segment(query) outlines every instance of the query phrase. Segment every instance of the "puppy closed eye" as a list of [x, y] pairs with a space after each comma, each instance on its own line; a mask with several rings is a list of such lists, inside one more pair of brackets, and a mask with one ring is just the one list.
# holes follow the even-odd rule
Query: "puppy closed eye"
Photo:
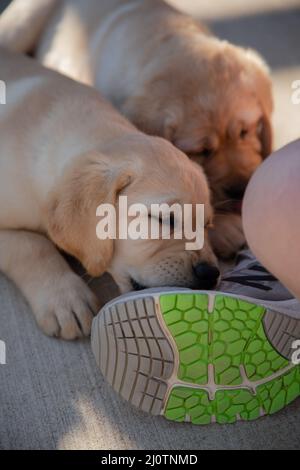
[[159, 219], [159, 223], [162, 225], [169, 225], [171, 231], [174, 231], [175, 225], [175, 221], [174, 214], [171, 213], [169, 219], [168, 217], [163, 219], [161, 216]]
[[212, 157], [215, 153], [215, 149], [211, 147], [207, 146], [205, 146], [199, 149], [187, 152], [190, 156], [201, 157], [205, 158], [207, 159]]
[[161, 216], [159, 216], [158, 220], [156, 217], [152, 217], [150, 213], [148, 218], [153, 220], [153, 219], [158, 222], [161, 226], [165, 225], [163, 226], [169, 225], [171, 233], [172, 232], [173, 232], [175, 228], [175, 221], [174, 214], [171, 213], [169, 219], [168, 217], [164, 218]]
[[247, 137], [249, 133], [249, 130], [245, 128], [242, 128], [240, 132], [240, 138], [241, 140], [245, 140]]
[[212, 148], [206, 147], [201, 150], [200, 149], [199, 156], [206, 158], [209, 158], [213, 156], [214, 152], [214, 150]]

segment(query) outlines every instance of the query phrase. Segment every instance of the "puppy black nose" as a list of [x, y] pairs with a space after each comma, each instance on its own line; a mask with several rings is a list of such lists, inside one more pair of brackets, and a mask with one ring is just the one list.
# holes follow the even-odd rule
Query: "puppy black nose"
[[198, 264], [194, 267], [194, 272], [196, 277], [199, 282], [199, 287], [206, 288], [211, 288], [215, 287], [218, 279], [220, 275], [220, 271], [219, 270], [215, 265], [211, 265], [207, 263], [203, 262]]

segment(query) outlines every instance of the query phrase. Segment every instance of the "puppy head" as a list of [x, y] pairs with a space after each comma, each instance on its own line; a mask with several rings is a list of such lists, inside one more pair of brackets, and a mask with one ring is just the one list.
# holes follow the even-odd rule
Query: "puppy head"
[[[200, 41], [191, 38], [183, 45], [174, 44], [172, 54], [169, 59], [167, 69], [155, 78], [147, 82], [138, 95], [128, 100], [124, 106], [124, 112], [145, 132], [165, 137], [203, 167], [209, 179], [214, 203], [222, 209], [233, 209], [242, 198], [247, 184], [256, 167], [272, 152], [272, 134], [270, 121], [272, 110], [272, 92], [267, 67], [256, 53], [239, 48], [211, 37], [202, 36]], [[224, 206], [224, 200], [232, 201], [231, 205]]]
[[[206, 235], [204, 246], [201, 250], [190, 251], [186, 250], [186, 240], [150, 239], [109, 239], [105, 240], [97, 238], [96, 231], [98, 220], [96, 212], [98, 206], [109, 203], [115, 206], [118, 217], [120, 195], [127, 196], [127, 205], [142, 204], [148, 208], [153, 204], [205, 204], [205, 215], [206, 225], [210, 223], [212, 214], [207, 183], [201, 169], [170, 144], [162, 139], [138, 136], [123, 143], [116, 149], [109, 149], [110, 157], [95, 153], [84, 157], [66, 175], [60, 187], [52, 197], [48, 212], [48, 234], [60, 248], [79, 259], [91, 276], [99, 276], [106, 271], [110, 272], [123, 292], [140, 287], [150, 287], [167, 285], [210, 288], [216, 285], [218, 278], [216, 260]], [[123, 151], [122, 159], [115, 156]], [[147, 212], [146, 219], [151, 216]], [[128, 215], [128, 223], [132, 220]]]
[[[157, 221], [156, 215], [151, 213], [151, 204], [165, 204], [169, 207], [176, 204], [183, 208], [184, 204], [190, 204], [195, 208], [196, 204], [205, 204], [205, 237], [203, 249], [191, 251], [186, 249], [186, 239], [173, 239], [162, 239], [133, 240], [129, 239], [116, 241], [114, 256], [109, 270], [124, 292], [129, 290], [133, 287], [138, 288], [161, 286], [177, 286], [195, 288], [210, 288], [215, 287], [219, 275], [215, 256], [209, 243], [207, 231], [213, 216], [208, 185], [202, 170], [168, 142], [158, 138], [145, 138], [148, 142], [146, 150], [143, 136], [143, 145], [138, 144], [133, 152], [137, 155], [143, 153], [147, 158], [140, 159], [139, 166], [131, 183], [124, 190], [121, 194], [128, 197], [129, 206], [140, 202], [149, 209], [145, 217], [153, 223], [158, 223], [162, 227], [170, 222], [163, 217]], [[173, 226], [178, 226], [181, 222], [174, 213]], [[195, 229], [195, 213], [192, 213], [193, 225]]]

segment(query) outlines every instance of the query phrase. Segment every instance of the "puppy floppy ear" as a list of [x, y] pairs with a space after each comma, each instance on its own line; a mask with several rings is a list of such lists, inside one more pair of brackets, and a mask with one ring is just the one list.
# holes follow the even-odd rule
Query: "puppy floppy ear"
[[131, 182], [132, 176], [128, 171], [115, 168], [112, 168], [112, 163], [98, 154], [79, 159], [76, 166], [67, 171], [63, 180], [55, 193], [51, 195], [50, 202], [47, 207], [47, 223], [48, 235], [59, 248], [77, 258], [91, 276], [97, 277], [103, 274], [108, 268], [113, 257], [114, 243], [112, 239], [101, 240], [97, 238], [96, 231], [97, 221], [96, 212], [98, 205], [105, 204], [116, 205], [119, 192]]
[[128, 99], [122, 108], [122, 113], [139, 129], [146, 134], [158, 136], [174, 143], [176, 132], [180, 124], [180, 118], [181, 114], [179, 109], [175, 106], [165, 110], [161, 105], [161, 101], [158, 101], [159, 105], [158, 107], [154, 99], [152, 103], [149, 97], [137, 96], [133, 96]]
[[272, 153], [273, 143], [272, 127], [271, 125], [270, 118], [266, 115], [264, 115], [260, 123], [259, 130], [258, 130], [262, 148], [262, 158], [264, 159], [266, 158]]
[[272, 137], [272, 129], [271, 118], [273, 110], [273, 94], [272, 85], [269, 68], [260, 55], [256, 52], [250, 49], [245, 52], [251, 64], [250, 74], [252, 85], [258, 98], [263, 114], [258, 132], [262, 147], [262, 156], [264, 159], [270, 155], [272, 151], [273, 138]]
[[160, 105], [155, 98], [150, 99], [150, 96], [140, 94], [132, 96], [126, 101], [122, 107], [121, 111], [138, 129], [147, 134], [168, 138], [166, 133], [170, 134], [171, 129], [173, 125], [169, 115], [166, 116], [164, 110], [160, 108]]
[[162, 137], [170, 141], [172, 141], [178, 127], [182, 118], [182, 105], [173, 102], [171, 105], [166, 100], [170, 93], [169, 86], [169, 81], [161, 77], [157, 77], [145, 83], [141, 89], [136, 91], [135, 95], [133, 95], [126, 100], [121, 109], [122, 113], [134, 124], [142, 131], [147, 134]]
[[121, 108], [121, 112], [140, 130], [146, 133], [151, 134], [151, 125], [149, 125], [149, 118], [152, 111], [147, 109], [147, 101], [145, 97], [141, 94], [142, 95], [134, 95], [129, 97], [125, 102]]

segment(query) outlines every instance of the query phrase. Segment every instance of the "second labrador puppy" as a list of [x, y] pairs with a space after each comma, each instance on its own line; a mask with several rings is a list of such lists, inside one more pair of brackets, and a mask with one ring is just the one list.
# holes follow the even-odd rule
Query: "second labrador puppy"
[[[264, 158], [270, 154], [272, 146], [272, 134], [270, 120], [272, 109], [271, 83], [266, 65], [256, 52], [238, 47], [209, 35], [205, 29], [190, 17], [179, 12], [161, 0], [59, 0], [41, 0], [45, 5], [44, 9], [34, 0], [15, 0], [11, 8], [0, 22], [0, 40], [8, 45], [25, 51], [35, 46], [37, 56], [44, 64], [80, 81], [94, 86], [99, 90], [142, 131], [167, 138], [205, 169], [211, 185], [214, 204], [217, 210], [214, 229], [211, 234], [215, 249], [222, 257], [230, 257], [244, 242], [239, 212], [244, 191], [251, 175]], [[26, 3], [28, 29], [21, 20], [22, 12], [17, 10]], [[53, 6], [53, 15], [51, 20], [46, 19], [51, 1]], [[42, 25], [43, 33], [39, 36]]]
[[0, 269], [16, 283], [30, 303], [38, 323], [45, 333], [71, 339], [90, 333], [92, 315], [98, 309], [96, 299], [80, 277], [73, 273], [58, 249], [65, 251], [78, 259], [92, 276], [99, 276], [106, 271], [111, 273], [123, 293], [139, 285], [147, 287], [167, 285], [213, 288], [218, 280], [215, 257], [207, 239], [202, 250], [189, 251], [185, 249], [185, 239], [133, 240], [129, 238], [123, 240], [99, 239], [96, 235], [97, 218], [96, 211], [101, 204], [109, 204], [118, 210], [119, 195], [127, 196], [128, 204], [142, 203], [149, 208], [152, 203], [205, 204], [205, 217], [208, 225], [212, 217], [208, 186], [203, 172], [182, 153], [165, 140], [144, 135], [102, 99], [97, 91], [44, 68], [32, 60], [0, 49], [0, 77], [6, 84], [7, 103], [0, 106]]

